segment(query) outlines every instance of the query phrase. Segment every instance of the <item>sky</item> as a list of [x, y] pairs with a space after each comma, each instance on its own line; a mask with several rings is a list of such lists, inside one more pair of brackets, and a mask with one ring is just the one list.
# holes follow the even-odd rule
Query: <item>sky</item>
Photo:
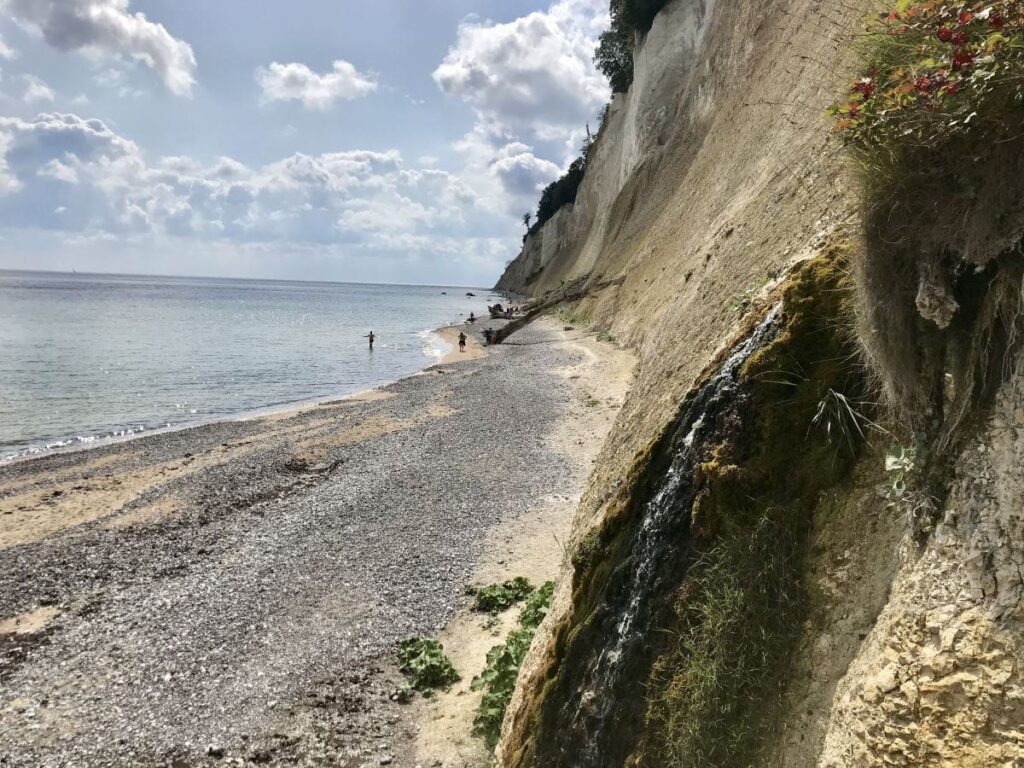
[[540, 190], [565, 169], [611, 93], [591, 60], [596, 38], [607, 25], [607, 0], [49, 0], [0, 0], [0, 268], [293, 279], [476, 285], [492, 284], [521, 243], [523, 213], [535, 210]]

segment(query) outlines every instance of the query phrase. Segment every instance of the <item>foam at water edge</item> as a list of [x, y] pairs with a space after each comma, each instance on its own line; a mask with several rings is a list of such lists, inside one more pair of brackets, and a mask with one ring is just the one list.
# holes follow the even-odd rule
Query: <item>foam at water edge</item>
[[[18, 459], [35, 456], [70, 447], [83, 447], [115, 441], [120, 438], [128, 438], [141, 435], [148, 429], [141, 424], [92, 435], [78, 435], [72, 438], [53, 440], [40, 445], [31, 446], [22, 450], [0, 456], [0, 465]], [[169, 422], [165, 427], [169, 428], [173, 426]], [[158, 429], [150, 426], [149, 430]]]
[[442, 359], [454, 349], [440, 334], [433, 330], [428, 329], [420, 332], [416, 335], [424, 341], [423, 351], [426, 356], [440, 360]]

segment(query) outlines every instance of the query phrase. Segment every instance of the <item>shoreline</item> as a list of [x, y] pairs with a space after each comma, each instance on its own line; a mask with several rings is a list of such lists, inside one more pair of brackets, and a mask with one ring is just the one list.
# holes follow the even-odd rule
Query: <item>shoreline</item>
[[[414, 634], [436, 636], [465, 608], [464, 587], [510, 536], [539, 536], [553, 552], [545, 524], [530, 515], [584, 477], [576, 449], [558, 438], [563, 423], [600, 410], [584, 401], [567, 371], [586, 357], [554, 323], [541, 322], [516, 334], [524, 344], [499, 346], [483, 356], [435, 366], [359, 397], [245, 421], [221, 422], [0, 465], [0, 752], [8, 766], [59, 764], [119, 766], [167, 762], [169, 756], [195, 766], [217, 765], [205, 750], [282, 766], [310, 756], [343, 765], [357, 753], [361, 764], [393, 756], [395, 765], [411, 765], [418, 705], [403, 707], [390, 698], [401, 682], [394, 667], [394, 649], [399, 639]], [[571, 504], [560, 508], [557, 525], [565, 525]], [[461, 672], [467, 681], [478, 672], [473, 662]], [[279, 733], [296, 734], [285, 744], [273, 739]]]
[[451, 349], [435, 356], [424, 352], [424, 367], [391, 380], [385, 380], [347, 394], [333, 394], [246, 409], [233, 414], [159, 427], [143, 428], [128, 434], [107, 434], [83, 439], [79, 437], [65, 439], [63, 444], [26, 451], [0, 458], [0, 469], [49, 456], [88, 451], [160, 435], [202, 428], [226, 422], [242, 422], [278, 416], [283, 416], [309, 409], [362, 398], [411, 377], [419, 376], [439, 365], [445, 365], [463, 360], [475, 359], [487, 353], [473, 333], [467, 333], [467, 353], [460, 355], [457, 349], [457, 331], [463, 328], [463, 324], [448, 324], [427, 332], [436, 336]]
[[[463, 323], [444, 326], [434, 332], [444, 340], [451, 348], [447, 353], [442, 356], [437, 364], [445, 365], [461, 361], [478, 359], [488, 353], [478, 337], [473, 324]], [[458, 352], [458, 335], [460, 331], [466, 333], [466, 352]]]

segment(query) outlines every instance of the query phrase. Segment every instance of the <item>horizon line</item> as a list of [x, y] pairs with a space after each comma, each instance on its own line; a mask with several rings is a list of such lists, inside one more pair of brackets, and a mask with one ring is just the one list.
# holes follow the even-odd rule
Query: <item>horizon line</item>
[[179, 278], [198, 280], [238, 280], [258, 282], [283, 282], [343, 285], [364, 285], [441, 288], [466, 288], [479, 290], [494, 291], [493, 287], [487, 287], [470, 285], [390, 282], [350, 280], [313, 280], [293, 278], [243, 277], [173, 274], [118, 272], [106, 272], [46, 269], [23, 269], [0, 267], [0, 273], [44, 274], [55, 275], [73, 275], [107, 277]]

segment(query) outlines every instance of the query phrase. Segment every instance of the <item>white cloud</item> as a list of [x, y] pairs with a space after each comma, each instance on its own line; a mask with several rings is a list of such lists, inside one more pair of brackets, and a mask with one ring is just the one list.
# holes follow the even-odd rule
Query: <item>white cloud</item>
[[7, 154], [12, 142], [12, 137], [4, 132], [0, 131], [0, 197], [15, 193], [20, 189], [21, 184], [14, 173], [10, 169], [7, 162]]
[[295, 154], [256, 168], [226, 157], [205, 164], [183, 155], [150, 161], [136, 144], [114, 132], [102, 122], [68, 114], [42, 114], [31, 120], [0, 116], [0, 227], [51, 230], [73, 238], [93, 238], [108, 234], [136, 237], [185, 237], [208, 242], [274, 243], [290, 247], [302, 244], [345, 249], [351, 254], [371, 258], [405, 255], [467, 259], [487, 258], [499, 265], [514, 244], [504, 220], [474, 208], [474, 195], [458, 177], [437, 168], [407, 167], [399, 151], [347, 151], [315, 155]]
[[31, 103], [41, 101], [46, 101], [53, 102], [55, 98], [55, 93], [49, 85], [39, 78], [33, 75], [23, 75], [22, 78], [26, 85], [23, 100], [27, 103]]
[[348, 61], [338, 60], [333, 63], [332, 70], [324, 74], [316, 73], [303, 63], [272, 63], [266, 68], [259, 68], [255, 75], [265, 101], [299, 101], [308, 110], [327, 110], [338, 100], [352, 100], [366, 95], [377, 89], [377, 83], [371, 76], [361, 73]]
[[596, 38], [607, 22], [607, 0], [558, 0], [545, 12], [536, 12], [503, 24], [472, 20], [463, 22], [459, 27], [457, 41], [432, 75], [441, 90], [464, 101], [474, 109], [480, 123], [490, 130], [546, 140], [557, 140], [591, 120], [596, 110], [609, 99], [610, 92], [606, 80], [594, 67], [593, 56]]
[[42, 176], [46, 176], [71, 184], [76, 184], [78, 181], [78, 174], [74, 168], [65, 164], [58, 159], [54, 159], [50, 161], [38, 171], [38, 175]]
[[557, 0], [545, 11], [538, 11], [502, 24], [471, 18], [460, 24], [456, 42], [432, 75], [442, 92], [461, 100], [473, 110], [476, 118], [474, 128], [453, 145], [465, 164], [459, 175], [481, 207], [518, 220], [524, 211], [533, 211], [543, 187], [556, 178], [576, 155], [586, 125], [594, 122], [598, 110], [611, 96], [606, 80], [594, 67], [593, 56], [598, 36], [608, 25], [608, 0]]
[[543, 186], [559, 174], [561, 169], [556, 164], [535, 156], [528, 145], [516, 142], [512, 142], [499, 149], [490, 166], [492, 174], [500, 181], [504, 190], [511, 196], [525, 196], [533, 200], [538, 196]]
[[0, 8], [21, 24], [40, 33], [51, 46], [63, 51], [77, 51], [100, 57], [122, 56], [144, 64], [156, 73], [170, 90], [177, 95], [189, 95], [195, 82], [196, 61], [192, 49], [187, 43], [172, 36], [162, 24], [149, 21], [142, 12], [130, 13], [130, 0], [0, 0]]
[[18, 55], [16, 51], [8, 45], [1, 35], [0, 37], [0, 59], [9, 61], [15, 59]]
[[480, 208], [518, 220], [522, 213], [535, 209], [542, 187], [559, 176], [562, 170], [557, 164], [537, 156], [527, 144], [505, 136], [492, 134], [479, 125], [453, 145], [466, 163], [459, 174], [460, 181], [472, 191], [472, 196]]

